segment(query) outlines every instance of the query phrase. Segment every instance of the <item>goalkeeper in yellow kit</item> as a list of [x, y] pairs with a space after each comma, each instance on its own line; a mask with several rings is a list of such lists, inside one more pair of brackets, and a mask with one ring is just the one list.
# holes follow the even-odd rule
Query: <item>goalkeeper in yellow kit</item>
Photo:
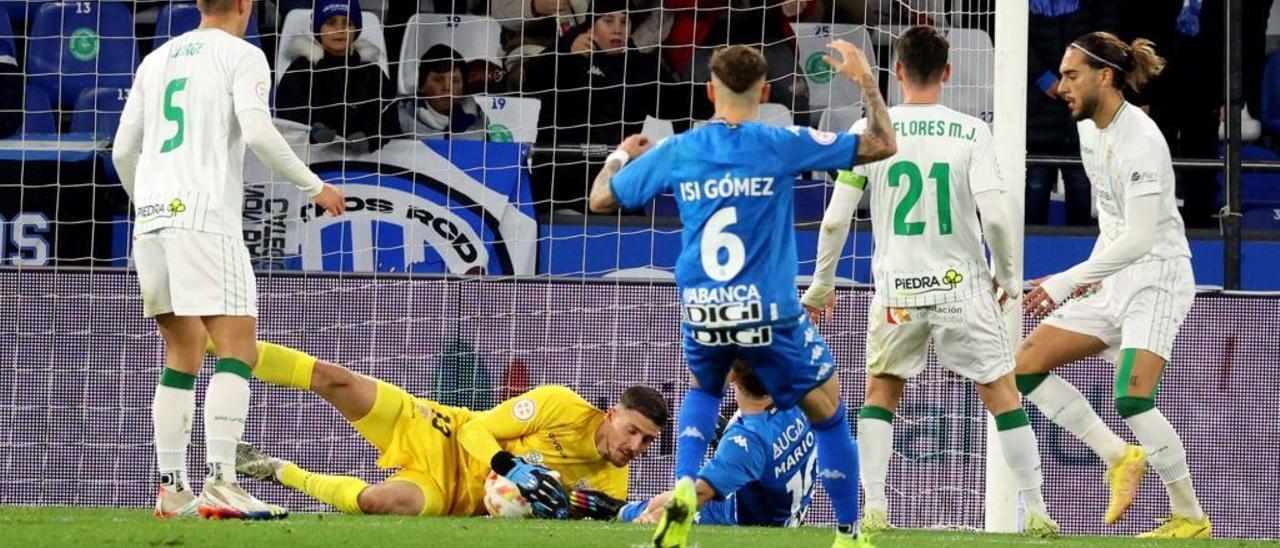
[[[539, 386], [482, 413], [415, 397], [399, 387], [274, 343], [258, 342], [259, 361], [253, 376], [267, 383], [312, 391], [326, 400], [379, 452], [378, 467], [397, 470], [386, 480], [373, 486], [356, 477], [314, 473], [284, 460], [272, 458], [247, 445], [240, 445], [236, 469], [245, 475], [299, 490], [346, 513], [436, 516], [468, 516], [484, 513], [484, 482], [491, 469], [513, 482], [531, 503], [536, 517], [560, 518], [575, 517], [612, 517], [618, 501], [627, 499], [628, 464], [657, 438], [669, 414], [666, 402], [656, 390], [639, 385], [628, 388], [614, 407], [602, 412], [565, 386]], [[562, 485], [573, 486], [574, 492], [567, 495]]]

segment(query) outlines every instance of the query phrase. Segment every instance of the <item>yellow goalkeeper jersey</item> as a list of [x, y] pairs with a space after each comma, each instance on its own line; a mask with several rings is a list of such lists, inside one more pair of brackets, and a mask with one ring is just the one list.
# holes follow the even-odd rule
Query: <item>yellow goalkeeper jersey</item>
[[[386, 445], [375, 442], [382, 454], [377, 463], [384, 468], [402, 468], [389, 479], [410, 481], [423, 487], [429, 499], [423, 513], [427, 515], [472, 515], [484, 513], [484, 483], [490, 471], [489, 464], [493, 455], [504, 450], [533, 463], [542, 465], [558, 472], [565, 488], [582, 487], [601, 491], [615, 498], [626, 500], [628, 485], [629, 467], [616, 467], [602, 457], [596, 447], [595, 436], [606, 415], [567, 387], [551, 385], [537, 387], [483, 412], [442, 405], [433, 401], [414, 397], [392, 385], [380, 383], [378, 397], [370, 416], [355, 423], [356, 428], [372, 441], [379, 437], [365, 430], [389, 430]], [[375, 415], [390, 418], [377, 428], [365, 421]]]

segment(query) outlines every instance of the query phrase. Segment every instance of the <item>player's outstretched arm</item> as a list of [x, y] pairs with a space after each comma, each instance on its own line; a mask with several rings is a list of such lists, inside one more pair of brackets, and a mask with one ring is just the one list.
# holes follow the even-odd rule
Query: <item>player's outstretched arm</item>
[[1105, 248], [1085, 261], [1064, 272], [1048, 277], [1031, 292], [1024, 303], [1024, 307], [1027, 312], [1038, 315], [1046, 314], [1062, 303], [1077, 287], [1099, 281], [1134, 263], [1150, 252], [1159, 239], [1160, 219], [1162, 204], [1160, 194], [1147, 194], [1126, 199], [1125, 232]]
[[345, 199], [341, 191], [331, 184], [326, 184], [301, 161], [276, 129], [270, 117], [265, 111], [254, 109], [240, 111], [237, 116], [247, 145], [264, 164], [305, 192], [331, 216], [337, 216], [345, 212]]
[[835, 40], [828, 46], [840, 56], [838, 60], [833, 56], [824, 56], [824, 60], [838, 72], [858, 84], [862, 92], [866, 110], [867, 125], [859, 140], [856, 160], [859, 165], [888, 158], [897, 152], [896, 140], [887, 106], [879, 90], [878, 83], [863, 52], [852, 44], [844, 40]]
[[619, 145], [618, 149], [609, 155], [603, 167], [594, 180], [589, 198], [589, 208], [592, 213], [609, 213], [618, 210], [618, 202], [611, 185], [612, 178], [631, 160], [638, 157], [651, 148], [652, 142], [645, 136], [637, 134], [628, 137]]
[[831, 201], [824, 213], [819, 234], [817, 248], [817, 260], [812, 281], [800, 300], [814, 323], [824, 318], [830, 318], [834, 309], [834, 274], [852, 224], [852, 219], [865, 188], [867, 177], [851, 171], [840, 171]]

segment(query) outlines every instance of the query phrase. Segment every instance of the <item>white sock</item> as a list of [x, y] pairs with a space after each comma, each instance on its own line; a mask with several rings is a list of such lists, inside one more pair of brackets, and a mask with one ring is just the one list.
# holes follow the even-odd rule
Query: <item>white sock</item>
[[860, 472], [865, 500], [865, 509], [875, 509], [887, 512], [886, 482], [889, 464], [892, 454], [893, 432], [892, 423], [876, 418], [859, 418], [857, 430], [857, 442], [859, 454]]
[[207, 454], [206, 461], [209, 466], [209, 476], [231, 482], [236, 481], [235, 466], [235, 450], [244, 433], [245, 425], [251, 393], [248, 380], [236, 374], [227, 372], [218, 372], [213, 375], [206, 392], [205, 407], [205, 421]]
[[189, 445], [195, 407], [194, 390], [177, 388], [158, 384], [152, 401], [152, 419], [158, 471], [162, 477], [168, 474], [173, 475], [163, 480], [167, 483], [166, 488], [189, 489], [187, 478], [187, 450]]
[[1073, 386], [1055, 374], [1049, 374], [1036, 389], [1025, 396], [1029, 401], [1033, 402], [1044, 415], [1057, 424], [1070, 432], [1083, 442], [1109, 466], [1124, 457], [1126, 443], [1107, 426], [1092, 408], [1086, 398]]
[[1012, 472], [1015, 484], [1028, 510], [1047, 515], [1047, 510], [1041, 490], [1042, 482], [1041, 459], [1035, 434], [1030, 425], [997, 432], [1000, 438], [1002, 455]]
[[1192, 485], [1184, 446], [1179, 436], [1163, 414], [1156, 408], [1124, 419], [1148, 454], [1148, 461], [1161, 478], [1169, 494], [1172, 514], [1198, 520], [1202, 518], [1204, 514]]

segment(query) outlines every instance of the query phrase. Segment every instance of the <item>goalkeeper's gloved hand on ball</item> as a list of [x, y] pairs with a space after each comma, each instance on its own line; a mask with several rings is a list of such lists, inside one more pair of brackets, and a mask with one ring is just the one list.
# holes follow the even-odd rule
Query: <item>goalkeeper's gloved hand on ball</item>
[[587, 518], [595, 520], [607, 521], [616, 519], [619, 511], [627, 501], [615, 499], [600, 491], [579, 488], [573, 490], [569, 498], [571, 514], [572, 518], [581, 519]]
[[569, 503], [563, 487], [554, 473], [546, 467], [533, 464], [502, 450], [494, 456], [491, 462], [491, 468], [496, 472], [515, 484], [526, 500], [531, 504], [534, 517], [553, 519], [569, 519]]

